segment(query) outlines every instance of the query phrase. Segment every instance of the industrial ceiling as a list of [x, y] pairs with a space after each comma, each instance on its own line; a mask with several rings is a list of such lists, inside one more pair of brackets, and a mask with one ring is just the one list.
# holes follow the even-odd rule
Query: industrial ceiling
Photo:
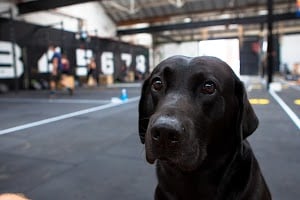
[[[262, 36], [266, 35], [266, 28], [268, 13], [267, 6], [269, 0], [99, 0], [99, 2], [117, 26], [119, 36], [140, 33], [151, 33], [156, 44], [171, 42], [176, 42], [220, 38], [228, 38], [250, 36]], [[274, 34], [288, 34], [300, 32], [300, 21], [296, 14], [296, 0], [273, 0], [272, 6], [274, 25]], [[19, 9], [19, 14], [45, 10], [78, 3], [90, 2], [92, 0], [16, 0], [15, 2]]]

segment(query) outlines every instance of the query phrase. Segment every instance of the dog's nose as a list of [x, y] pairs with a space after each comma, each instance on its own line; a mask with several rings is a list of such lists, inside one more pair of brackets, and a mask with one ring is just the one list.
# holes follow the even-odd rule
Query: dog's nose
[[183, 126], [181, 124], [176, 118], [164, 117], [159, 117], [153, 124], [151, 130], [151, 136], [154, 143], [162, 145], [165, 144], [169, 145], [170, 144], [174, 144], [179, 143], [182, 137], [184, 130]]

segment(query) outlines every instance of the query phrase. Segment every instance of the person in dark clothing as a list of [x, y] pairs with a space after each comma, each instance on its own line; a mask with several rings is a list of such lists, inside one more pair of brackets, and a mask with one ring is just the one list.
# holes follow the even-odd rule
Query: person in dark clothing
[[52, 67], [52, 69], [50, 73], [50, 94], [55, 94], [57, 83], [60, 79], [61, 61], [61, 54], [57, 51], [55, 50], [55, 46], [51, 45], [49, 46], [49, 50], [54, 52], [54, 53], [51, 59]]
[[63, 54], [61, 58], [61, 70], [60, 70], [62, 74], [66, 74], [69, 75], [70, 73], [70, 65], [69, 60], [66, 54]]
[[61, 77], [60, 82], [62, 85], [62, 86], [66, 88], [70, 95], [73, 95], [74, 86], [73, 82], [73, 78], [71, 74], [71, 72], [70, 63], [68, 58], [66, 54], [62, 54], [61, 63], [61, 70], [60, 68], [61, 73]]
[[117, 77], [116, 81], [121, 82], [126, 82], [126, 78], [128, 74], [128, 70], [126, 66], [125, 62], [123, 62], [121, 68], [121, 69]]
[[87, 75], [88, 85], [97, 85], [98, 83], [98, 76], [96, 62], [94, 57], [93, 56], [90, 60], [89, 64], [88, 65], [88, 73]]

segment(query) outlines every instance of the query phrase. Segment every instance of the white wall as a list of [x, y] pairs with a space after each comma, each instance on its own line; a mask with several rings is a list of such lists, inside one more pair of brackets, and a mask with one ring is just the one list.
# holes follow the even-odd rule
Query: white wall
[[[89, 2], [87, 3], [77, 4], [69, 6], [58, 8], [51, 11], [44, 11], [27, 14], [18, 17], [19, 20], [23, 20], [27, 22], [46, 26], [50, 24], [61, 23], [59, 22], [63, 21], [64, 27], [65, 30], [73, 32], [77, 32], [79, 27], [77, 18], [83, 19], [84, 25], [84, 30], [88, 31], [90, 35], [95, 35], [95, 30], [97, 30], [97, 35], [100, 37], [116, 37], [116, 26], [112, 20], [107, 16], [104, 10], [98, 2]], [[54, 28], [60, 28], [59, 24]], [[56, 14], [61, 13], [63, 14]]]
[[227, 63], [239, 77], [240, 73], [240, 61], [239, 40], [237, 39], [219, 39], [217, 40], [208, 40], [200, 41], [199, 44], [199, 56], [205, 56], [203, 55], [217, 57]]
[[153, 54], [154, 52], [154, 66], [155, 66], [160, 62], [165, 59], [171, 56], [178, 55], [182, 55], [192, 57], [198, 56], [198, 42], [196, 41], [192, 42], [186, 42], [178, 44], [174, 43], [161, 45], [155, 48]]
[[58, 11], [66, 13], [70, 15], [85, 19], [86, 25], [87, 30], [93, 30], [97, 29], [98, 31], [99, 36], [104, 37], [112, 37], [116, 35], [116, 26], [112, 20], [108, 17], [99, 2], [88, 2], [90, 3], [86, 3], [74, 5], [66, 7], [59, 8]]
[[[300, 63], [300, 36], [299, 34], [297, 35], [290, 35], [282, 36], [280, 43], [281, 49], [280, 54], [281, 52], [280, 59], [281, 57], [281, 62], [282, 64], [286, 63], [291, 71], [293, 70], [293, 67], [295, 63]], [[282, 68], [282, 65], [281, 66]]]
[[18, 16], [18, 20], [23, 20], [26, 22], [30, 23], [44, 26], [48, 26], [53, 25], [52, 27], [55, 28], [60, 29], [61, 27], [60, 23], [63, 22], [64, 31], [65, 30], [73, 32], [77, 32], [78, 30], [78, 21], [75, 19], [70, 18], [57, 15], [58, 14], [53, 14], [50, 12], [46, 12], [42, 11], [40, 12], [35, 12], [30, 14], [26, 14], [19, 17]]
[[191, 57], [207, 55], [208, 56], [213, 56], [217, 57], [221, 59], [230, 65], [236, 74], [239, 75], [240, 73], [239, 47], [239, 42], [236, 38], [231, 40], [210, 40], [198, 42], [199, 41], [190, 42], [186, 42], [178, 44], [166, 44], [158, 46], [154, 51], [154, 66], [155, 66], [164, 59], [171, 56], [176, 55], [182, 55]]
[[9, 9], [12, 9], [13, 12], [13, 16], [16, 16], [18, 11], [17, 12], [17, 7], [12, 3], [6, 0], [2, 0], [4, 2], [1, 2], [1, 0], [0, 0], [0, 8], [1, 16], [1, 17], [5, 17], [9, 18], [10, 17], [9, 13], [2, 13], [5, 12], [9, 11]]

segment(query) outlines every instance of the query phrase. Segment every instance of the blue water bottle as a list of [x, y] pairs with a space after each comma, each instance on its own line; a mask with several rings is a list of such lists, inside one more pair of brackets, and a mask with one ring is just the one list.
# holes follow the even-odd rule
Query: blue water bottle
[[121, 95], [120, 99], [124, 102], [128, 100], [127, 90], [126, 89], [122, 89], [121, 91]]

